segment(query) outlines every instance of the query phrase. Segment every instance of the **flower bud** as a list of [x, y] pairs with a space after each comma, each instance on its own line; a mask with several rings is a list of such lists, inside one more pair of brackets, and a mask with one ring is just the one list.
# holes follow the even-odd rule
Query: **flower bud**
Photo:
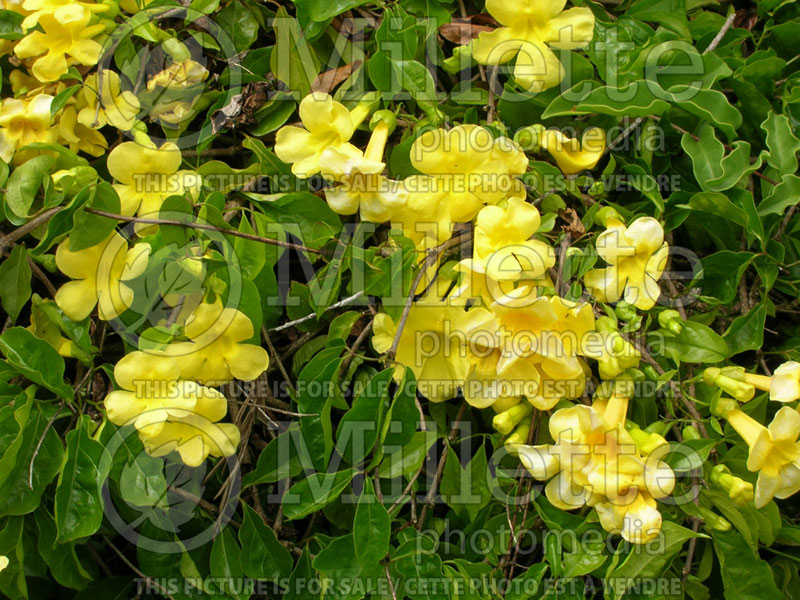
[[634, 306], [624, 301], [620, 301], [615, 308], [615, 313], [618, 318], [625, 321], [631, 321], [637, 317], [636, 310]]
[[516, 453], [518, 446], [526, 444], [530, 429], [529, 423], [522, 423], [517, 428], [505, 441], [505, 449], [511, 453]]
[[716, 531], [726, 531], [730, 530], [732, 526], [730, 522], [723, 517], [704, 507], [701, 506], [696, 508], [699, 512], [701, 517], [709, 528]]
[[680, 333], [683, 327], [682, 322], [683, 320], [677, 310], [667, 309], [658, 314], [658, 321], [661, 327], [676, 334]]
[[698, 440], [702, 437], [695, 427], [691, 425], [684, 427], [682, 432], [684, 440]]
[[528, 402], [521, 402], [507, 410], [495, 415], [492, 422], [493, 427], [503, 435], [508, 435], [525, 417], [531, 413], [532, 407]]
[[718, 417], [724, 417], [731, 411], [738, 409], [738, 403], [733, 398], [721, 397], [713, 399], [710, 404], [710, 409], [712, 414]]
[[617, 211], [613, 208], [608, 206], [602, 208], [596, 213], [595, 217], [595, 221], [603, 225], [604, 227], [608, 227], [611, 221], [617, 221], [622, 222], [623, 220]]
[[711, 477], [711, 481], [721, 487], [737, 505], [741, 506], [753, 501], [754, 495], [754, 488], [752, 484], [732, 474], [727, 466], [718, 463], [712, 470]]
[[713, 367], [705, 369], [703, 375], [703, 379], [707, 384], [715, 385], [732, 396], [740, 402], [747, 402], [752, 399], [755, 393], [755, 387], [744, 380], [745, 373], [743, 367], [728, 367], [720, 368]]
[[524, 151], [535, 152], [539, 152], [541, 145], [541, 136], [545, 129], [541, 124], [535, 124], [518, 130], [513, 137], [514, 141], [521, 146]]

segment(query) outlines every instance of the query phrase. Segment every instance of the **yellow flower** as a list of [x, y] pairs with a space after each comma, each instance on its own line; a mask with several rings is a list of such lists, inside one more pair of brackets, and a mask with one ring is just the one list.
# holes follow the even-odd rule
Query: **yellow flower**
[[341, 184], [325, 190], [326, 199], [331, 208], [339, 214], [349, 215], [359, 212], [362, 220], [370, 222], [380, 223], [391, 219], [399, 209], [405, 206], [408, 194], [401, 182], [392, 181], [381, 175], [385, 166], [382, 158], [390, 126], [384, 121], [380, 121], [375, 128], [365, 153], [357, 156], [344, 153], [333, 147], [326, 149], [320, 157], [321, 172], [323, 176]]
[[573, 175], [593, 168], [602, 157], [606, 147], [605, 132], [601, 129], [594, 126], [585, 131], [580, 141], [576, 138], [571, 138], [556, 130], [545, 130], [541, 133], [540, 142], [541, 147], [548, 151], [555, 159], [558, 166], [565, 175]]
[[773, 497], [784, 499], [800, 491], [800, 443], [797, 439], [800, 435], [800, 415], [796, 410], [789, 407], [781, 407], [767, 428], [741, 410], [737, 409], [726, 412], [726, 418], [730, 424], [744, 440], [749, 447], [747, 467], [751, 472], [758, 472], [754, 501], [756, 508], [763, 508]]
[[660, 529], [661, 519], [655, 506], [655, 499], [669, 495], [674, 487], [674, 474], [669, 466], [660, 459], [667, 450], [667, 445], [661, 445], [649, 455], [643, 455], [625, 427], [628, 397], [615, 394], [606, 402], [597, 400], [593, 406], [578, 405], [556, 411], [550, 418], [549, 429], [555, 445], [519, 446], [517, 450], [523, 464], [536, 479], [549, 481], [544, 491], [548, 500], [557, 507], [568, 510], [587, 505], [596, 507], [602, 526], [609, 531], [620, 532], [627, 541], [642, 543], [654, 537]]
[[627, 369], [637, 367], [641, 358], [641, 354], [636, 347], [624, 338], [617, 329], [616, 323], [606, 315], [597, 319], [595, 325], [597, 331], [588, 333], [586, 348], [586, 355], [597, 360], [600, 377], [605, 380], [613, 380], [623, 373]]
[[410, 151], [410, 159], [413, 166], [423, 173], [432, 177], [433, 193], [444, 194], [447, 207], [453, 222], [463, 222], [472, 220], [484, 204], [494, 204], [508, 197], [525, 198], [524, 184], [515, 176], [523, 174], [528, 167], [528, 160], [521, 148], [513, 141], [505, 137], [493, 138], [489, 131], [477, 125], [459, 125], [450, 130], [438, 129], [429, 130], [415, 140]]
[[0, 555], [0, 571], [2, 571], [7, 568], [9, 564], [9, 560], [6, 556], [2, 555]]
[[109, 420], [119, 426], [134, 424], [148, 453], [155, 456], [163, 456], [174, 450], [178, 452], [183, 462], [190, 466], [198, 466], [209, 456], [229, 456], [234, 454], [240, 439], [238, 428], [231, 424], [217, 423], [227, 414], [227, 399], [218, 391], [187, 380], [177, 380], [178, 366], [176, 359], [161, 353], [135, 351], [122, 358], [115, 367], [114, 375], [120, 389], [111, 392], [104, 401]]
[[505, 63], [517, 56], [513, 77], [524, 88], [535, 93], [558, 85], [564, 77], [564, 68], [550, 47], [562, 50], [573, 50], [587, 46], [593, 37], [594, 17], [589, 8], [583, 7], [563, 11], [567, 0], [486, 0], [487, 11], [503, 26], [490, 32], [481, 33], [472, 43], [472, 55], [478, 63], [493, 65]]
[[[9, 98], [4, 100], [0, 109], [0, 158], [7, 163], [10, 163], [16, 151], [29, 144], [36, 143], [54, 143], [56, 138], [56, 132], [51, 126], [51, 114], [50, 110], [53, 99], [51, 95], [39, 94], [29, 100], [13, 99]], [[22, 154], [16, 158], [15, 163], [19, 164], [29, 157]]]
[[536, 297], [524, 286], [514, 290], [496, 301], [487, 309], [480, 307], [469, 310], [462, 319], [461, 328], [468, 344], [471, 367], [464, 383], [464, 397], [471, 405], [482, 408], [491, 405], [500, 397], [525, 397], [540, 410], [549, 410], [562, 398], [579, 396], [585, 382], [585, 367], [577, 355], [583, 352], [582, 344], [586, 333], [594, 328], [593, 314], [588, 304], [577, 305], [557, 297]]
[[772, 376], [769, 389], [770, 395], [770, 400], [781, 402], [791, 402], [800, 399], [800, 363], [793, 361], [789, 361], [783, 363], [776, 368]]
[[106, 4], [99, 4], [91, 2], [76, 2], [76, 0], [25, 0], [20, 4], [26, 16], [22, 23], [22, 28], [26, 31], [36, 26], [39, 21], [40, 17], [44, 15], [55, 14], [57, 18], [61, 19], [65, 7], [69, 7], [76, 4], [85, 9], [95, 13], [107, 12], [109, 8]]
[[[108, 171], [117, 182], [114, 187], [120, 197], [121, 214], [156, 217], [165, 199], [173, 195], [181, 195], [199, 185], [199, 176], [189, 171], [179, 171], [182, 160], [182, 156], [178, 147], [173, 142], [165, 142], [159, 147], [148, 140], [141, 142], [124, 142], [115, 147], [108, 155], [107, 164]], [[154, 227], [140, 224], [136, 229], [138, 234], [153, 231]]]
[[356, 129], [369, 113], [363, 105], [358, 105], [352, 112], [327, 94], [316, 92], [305, 97], [301, 102], [299, 108], [300, 118], [305, 129], [294, 126], [284, 126], [277, 132], [274, 150], [279, 159], [292, 165], [292, 172], [299, 177], [308, 177], [320, 171], [322, 153], [331, 148], [346, 156], [359, 157], [360, 151], [348, 142]]
[[130, 90], [120, 91], [120, 76], [115, 72], [107, 69], [103, 71], [102, 93], [98, 99], [98, 74], [93, 74], [86, 78], [81, 94], [84, 106], [78, 114], [78, 121], [87, 128], [96, 129], [108, 124], [122, 131], [128, 131], [132, 128], [140, 108], [139, 100]]
[[491, 295], [491, 301], [498, 299], [497, 292], [503, 295], [511, 291], [502, 282], [524, 280], [528, 281], [540, 279], [555, 263], [554, 251], [548, 244], [531, 238], [539, 228], [541, 223], [538, 209], [520, 198], [510, 198], [504, 208], [499, 205], [484, 207], [479, 211], [474, 232], [473, 258], [462, 260], [457, 269], [466, 273], [475, 271], [464, 279], [480, 288], [472, 290], [458, 289], [457, 296], [479, 297], [487, 302], [486, 294]]
[[74, 152], [82, 151], [93, 156], [98, 157], [103, 155], [107, 149], [108, 144], [106, 139], [100, 132], [90, 128], [79, 122], [79, 116], [75, 106], [68, 106], [63, 109], [59, 122], [58, 131], [60, 141]]
[[19, 41], [13, 50], [19, 59], [33, 58], [32, 73], [38, 79], [44, 82], [55, 81], [68, 72], [69, 65], [80, 64], [86, 66], [95, 65], [98, 61], [102, 48], [99, 43], [91, 39], [105, 30], [103, 24], [89, 25], [92, 13], [80, 4], [71, 4], [61, 8], [55, 13], [44, 13], [39, 18], [39, 24], [44, 32], [34, 31]]
[[148, 263], [150, 246], [143, 243], [138, 244], [129, 249], [125, 239], [115, 231], [102, 242], [92, 247], [76, 251], [69, 250], [69, 237], [61, 243], [56, 252], [56, 264], [63, 273], [74, 280], [63, 285], [58, 291], [55, 297], [57, 304], [69, 318], [77, 321], [87, 318], [97, 304], [100, 319], [107, 320], [115, 318], [131, 306], [133, 299], [133, 291], [122, 282], [135, 278], [143, 273]]
[[[532, 409], [530, 404], [525, 402], [520, 402], [515, 405], [495, 415], [492, 422], [493, 428], [504, 435], [509, 435], [521, 421], [531, 413]], [[492, 407], [495, 408], [497, 403]]]
[[161, 87], [176, 90], [182, 90], [203, 83], [208, 76], [208, 71], [204, 66], [191, 59], [186, 60], [172, 64], [149, 79], [147, 85], [147, 91], [153, 91], [157, 87]]
[[625, 301], [645, 311], [653, 307], [660, 294], [658, 281], [666, 265], [669, 250], [668, 245], [664, 240], [664, 232], [660, 223], [652, 217], [642, 217], [637, 219], [627, 228], [618, 220], [613, 218], [608, 221], [606, 231], [599, 235], [596, 241], [597, 253], [609, 264], [607, 268], [590, 270], [584, 277], [584, 282], [588, 291], [599, 300], [603, 302], [617, 302], [623, 294]]
[[171, 356], [175, 357], [179, 366], [181, 377], [205, 383], [217, 385], [236, 379], [247, 381], [254, 380], [268, 368], [269, 356], [265, 348], [245, 342], [254, 335], [253, 324], [245, 314], [233, 308], [224, 307], [218, 300], [215, 304], [208, 303], [200, 304], [189, 318], [184, 329], [184, 335], [192, 341], [176, 342], [168, 345], [165, 351]]
[[[457, 338], [452, 334], [458, 330], [463, 310], [435, 297], [429, 293], [412, 305], [400, 338], [395, 359], [398, 364], [411, 368], [416, 377], [419, 392], [432, 402], [441, 402], [455, 397], [468, 369], [468, 362]], [[397, 329], [391, 317], [384, 313], [379, 313], [374, 320], [372, 342], [376, 352], [385, 353], [391, 348]]]

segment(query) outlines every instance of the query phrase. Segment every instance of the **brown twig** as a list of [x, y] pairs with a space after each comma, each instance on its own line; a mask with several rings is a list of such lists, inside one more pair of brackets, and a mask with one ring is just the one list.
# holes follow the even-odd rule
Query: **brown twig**
[[34, 217], [30, 220], [13, 231], [0, 238], [0, 249], [8, 247], [34, 229], [51, 218], [56, 213], [60, 211], [62, 207], [58, 206], [50, 209]]
[[159, 582], [147, 575], [136, 567], [110, 540], [107, 536], [103, 536], [103, 538], [106, 543], [129, 568], [139, 577], [147, 581], [148, 584], [158, 589], [161, 594], [170, 600], [174, 600], [174, 597], [168, 593], [168, 592]]

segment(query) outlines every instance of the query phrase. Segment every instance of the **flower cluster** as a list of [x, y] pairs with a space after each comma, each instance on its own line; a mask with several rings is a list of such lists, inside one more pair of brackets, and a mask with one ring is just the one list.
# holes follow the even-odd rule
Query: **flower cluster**
[[[373, 326], [373, 347], [393, 359], [398, 377], [407, 366], [415, 373], [419, 392], [431, 402], [442, 402], [460, 395], [475, 408], [494, 408], [495, 425], [538, 478], [551, 479], [547, 494], [556, 505], [570, 510], [587, 504], [596, 508], [603, 526], [635, 542], [647, 541], [660, 530], [661, 517], [655, 501], [671, 493], [674, 476], [661, 458], [666, 447], [637, 428], [634, 434], [625, 429], [627, 399], [620, 396], [555, 412], [550, 422], [555, 443], [547, 452], [547, 467], [534, 466], [532, 453], [540, 451], [525, 444], [530, 410], [550, 411], [560, 402], [581, 398], [594, 375], [590, 361], [598, 362], [597, 376], [604, 380], [625, 379], [641, 358], [638, 350], [619, 332], [616, 321], [606, 316], [596, 318], [592, 304], [558, 295], [553, 279], [557, 253], [542, 234], [542, 219], [521, 178], [528, 169], [528, 158], [517, 142], [475, 124], [425, 130], [410, 144], [409, 161], [418, 173], [397, 181], [387, 178], [383, 152], [395, 125], [394, 115], [380, 110], [368, 120], [371, 135], [363, 152], [352, 141], [370, 113], [369, 98], [349, 110], [326, 94], [311, 94], [300, 103], [301, 128], [290, 124], [277, 132], [275, 151], [302, 178], [319, 173], [332, 183], [324, 192], [333, 211], [374, 222], [389, 222], [413, 241], [420, 255], [418, 296], [401, 319], [387, 313], [377, 313]], [[596, 238], [596, 250], [609, 266], [586, 273], [585, 287], [598, 301], [614, 303], [624, 297], [628, 303], [643, 310], [652, 307], [661, 292], [657, 282], [665, 266], [668, 250], [661, 225], [653, 217], [640, 217], [626, 227], [620, 214], [607, 206], [597, 216], [607, 229]], [[567, 178], [594, 167], [605, 152], [605, 135], [598, 128], [588, 128], [581, 141], [535, 125], [527, 130], [535, 137], [534, 150], [548, 151]], [[444, 248], [459, 223], [471, 224], [472, 255], [454, 264], [448, 278], [439, 267]]]
[[[796, 408], [784, 405], [800, 400], [800, 363], [789, 361], [780, 365], [771, 376], [748, 373], [741, 367], [707, 368], [703, 375], [705, 382], [719, 387], [720, 395], [713, 400], [712, 411], [724, 418], [745, 442], [749, 450], [746, 466], [749, 471], [757, 474], [753, 500], [756, 507], [761, 508], [775, 498], [786, 498], [800, 491], [800, 414]], [[784, 404], [776, 412], [769, 426], [765, 426], [744, 411], [740, 404], [749, 402], [754, 396], [756, 390], [768, 391], [770, 400]], [[721, 392], [728, 393], [731, 397], [721, 397]]]

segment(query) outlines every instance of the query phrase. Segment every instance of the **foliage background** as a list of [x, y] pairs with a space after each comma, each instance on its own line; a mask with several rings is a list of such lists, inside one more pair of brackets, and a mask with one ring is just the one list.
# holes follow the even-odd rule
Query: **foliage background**
[[[103, 416], [102, 399], [111, 386], [111, 369], [127, 349], [121, 336], [93, 318], [73, 324], [45, 301], [44, 307], [82, 353], [82, 360], [64, 360], [48, 344], [15, 325], [28, 323], [36, 294], [46, 299], [59, 279], [51, 246], [67, 233], [101, 240], [117, 223], [90, 211], [120, 212], [102, 182], [89, 193], [55, 191], [42, 160], [0, 170], [4, 184], [0, 299], [7, 314], [0, 351], [0, 550], [13, 560], [0, 575], [0, 592], [10, 598], [144, 598], [149, 580], [152, 595], [248, 598], [248, 590], [159, 589], [160, 581], [251, 579], [273, 582], [251, 597], [336, 597], [499, 597], [491, 582], [542, 583], [534, 593], [510, 592], [504, 597], [603, 597], [602, 581], [629, 577], [681, 582], [677, 595], [693, 598], [794, 598], [800, 589], [798, 499], [772, 502], [764, 510], [737, 506], [705, 482], [710, 465], [722, 459], [746, 479], [745, 446], [707, 411], [712, 391], [697, 377], [702, 366], [728, 360], [766, 372], [785, 359], [797, 359], [800, 262], [798, 150], [800, 6], [794, 0], [722, 3], [700, 0], [640, 0], [617, 3], [582, 2], [596, 15], [595, 40], [585, 53], [569, 53], [567, 68], [576, 87], [592, 82], [576, 100], [557, 88], [535, 95], [521, 91], [503, 73], [461, 80], [450, 57], [476, 26], [492, 24], [481, 3], [408, 0], [376, 4], [359, 0], [276, 2], [191, 0], [188, 17], [180, 4], [157, 0], [147, 8], [177, 8], [112, 47], [112, 63], [133, 80], [159, 46], [150, 26], [201, 47], [213, 75], [190, 126], [198, 137], [183, 153], [185, 166], [211, 176], [240, 177], [240, 184], [207, 189], [197, 206], [171, 200], [163, 210], [199, 218], [222, 230], [298, 242], [322, 254], [283, 249], [240, 236], [222, 235], [234, 253], [213, 265], [219, 278], [241, 281], [241, 305], [272, 356], [265, 387], [253, 395], [234, 385], [225, 391], [244, 440], [238, 452], [242, 491], [230, 524], [201, 546], [169, 554], [137, 546], [112, 525], [107, 514], [109, 503], [95, 484], [107, 478], [113, 506], [136, 506], [147, 516], [140, 529], [174, 548], [167, 525], [180, 513], [182, 531], [206, 531], [237, 495], [229, 467], [207, 468], [199, 479], [177, 463], [146, 458], [138, 441], [127, 437], [109, 464], [102, 457], [116, 430]], [[383, 92], [382, 104], [398, 114], [398, 127], [390, 140], [389, 173], [398, 179], [412, 173], [407, 150], [424, 126], [452, 122], [482, 123], [500, 135], [539, 122], [546, 126], [595, 125], [626, 135], [594, 172], [636, 175], [628, 189], [578, 178], [576, 185], [554, 190], [548, 183], [559, 173], [544, 154], [534, 154], [525, 181], [544, 218], [541, 234], [557, 248], [568, 234], [576, 248], [592, 246], [594, 216], [601, 204], [614, 206], [625, 216], [648, 213], [664, 221], [671, 245], [690, 249], [701, 263], [673, 259], [673, 269], [685, 272], [667, 287], [666, 296], [697, 296], [684, 310], [690, 325], [641, 371], [660, 386], [657, 395], [634, 398], [631, 417], [644, 426], [661, 419], [670, 424], [669, 439], [696, 452], [695, 459], [672, 465], [684, 490], [699, 486], [706, 513], [687, 505], [665, 507], [664, 545], [644, 554], [615, 538], [610, 545], [589, 510], [572, 514], [553, 508], [511, 457], [494, 464], [502, 441], [486, 415], [456, 402], [416, 405], [407, 385], [395, 393], [381, 387], [391, 376], [367, 341], [373, 312], [400, 280], [404, 293], [391, 310], [399, 311], [413, 277], [415, 254], [407, 240], [383, 227], [352, 240], [354, 229], [272, 153], [275, 130], [296, 118], [296, 101], [313, 89], [329, 91], [348, 101], [370, 90]], [[654, 83], [646, 59], [664, 44], [702, 62], [703, 77], [669, 72]], [[378, 413], [385, 427], [362, 454], [346, 446], [348, 423]], [[163, 227], [153, 252], [212, 235], [196, 228]], [[625, 332], [642, 340], [660, 327], [652, 315], [617, 314]], [[408, 581], [485, 582], [485, 589], [461, 591], [404, 587]], [[297, 590], [296, 582], [316, 578], [340, 582], [354, 577], [366, 587]], [[575, 545], [568, 535], [542, 539], [545, 531], [586, 533], [596, 530], [600, 543]], [[567, 283], [592, 266], [579, 255], [561, 265]], [[280, 452], [281, 442], [299, 434], [310, 446], [307, 455]], [[532, 501], [509, 506], [491, 492], [532, 493]], [[4, 10], [0, 38], [15, 39], [20, 26]], [[762, 420], [774, 409], [762, 394], [747, 409]], [[703, 436], [679, 442], [681, 429], [699, 417]], [[57, 160], [61, 169], [86, 162], [66, 149]], [[609, 93], [648, 79], [633, 98]], [[344, 458], [337, 473], [323, 475], [333, 451]], [[362, 45], [354, 42], [349, 16], [361, 20]], [[393, 501], [408, 483], [416, 503]], [[479, 542], [462, 546], [443, 534], [454, 532]], [[701, 89], [687, 101], [676, 93], [688, 84]], [[516, 534], [525, 528], [539, 537], [535, 546]], [[607, 597], [637, 597], [620, 589], [605, 591]], [[362, 290], [364, 295], [345, 306], [336, 303]], [[319, 482], [332, 483], [322, 495], [311, 492]], [[12, 65], [3, 57], [4, 91]], [[103, 175], [105, 157], [89, 161]], [[577, 299], [584, 293], [578, 283], [567, 292]], [[362, 284], [351, 275], [360, 269], [368, 274]], [[399, 447], [406, 448], [401, 462], [390, 455]], [[703, 52], [723, 32], [713, 51]]]

